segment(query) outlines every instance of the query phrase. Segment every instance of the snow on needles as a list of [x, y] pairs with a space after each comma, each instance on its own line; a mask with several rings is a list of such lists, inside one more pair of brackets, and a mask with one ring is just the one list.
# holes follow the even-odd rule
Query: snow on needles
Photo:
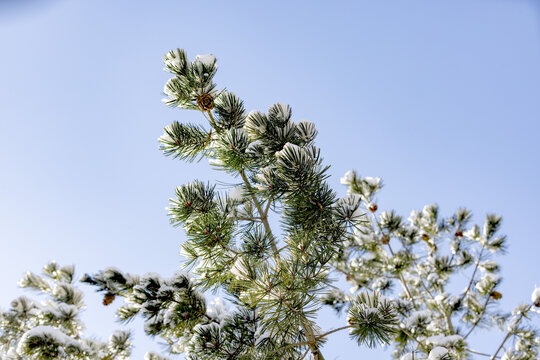
[[434, 336], [431, 336], [426, 339], [426, 343], [441, 347], [452, 347], [458, 345], [459, 342], [463, 341], [463, 337], [459, 335], [451, 335], [447, 336], [443, 335], [438, 335]]
[[205, 54], [203, 55], [197, 55], [195, 58], [194, 64], [198, 64], [198, 63], [202, 64], [207, 67], [209, 67], [215, 64], [216, 60], [215, 56], [211, 54]]
[[355, 172], [353, 171], [347, 171], [341, 179], [340, 177], [340, 183], [346, 185], [351, 185], [355, 177]]
[[212, 300], [208, 306], [207, 311], [208, 316], [220, 322], [224, 319], [229, 315], [226, 304], [224, 302], [221, 298], [214, 298], [216, 299]]
[[244, 200], [244, 190], [242, 186], [236, 186], [229, 191], [228, 197], [232, 200], [240, 202]]
[[433, 348], [429, 354], [428, 360], [441, 360], [445, 358], [448, 354], [448, 350], [447, 349], [443, 347], [438, 346], [434, 348]]
[[531, 300], [535, 307], [540, 307], [540, 287], [536, 287], [535, 285], [535, 288], [531, 295]]
[[17, 350], [18, 353], [24, 353], [24, 347], [28, 346], [36, 341], [36, 339], [41, 339], [42, 341], [51, 342], [59, 346], [64, 348], [69, 347], [81, 348], [83, 350], [80, 343], [75, 340], [58, 329], [50, 326], [37, 326], [32, 329], [26, 332], [22, 337]]

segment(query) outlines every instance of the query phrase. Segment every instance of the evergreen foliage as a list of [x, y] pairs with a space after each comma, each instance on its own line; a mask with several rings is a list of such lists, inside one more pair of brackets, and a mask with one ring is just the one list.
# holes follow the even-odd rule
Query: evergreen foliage
[[74, 266], [60, 266], [53, 261], [44, 267], [42, 276], [29, 272], [20, 282], [20, 286], [34, 290], [47, 299], [41, 302], [22, 296], [12, 301], [10, 310], [0, 312], [0, 360], [59, 359], [73, 360], [78, 359], [120, 360], [129, 358], [131, 347], [130, 334], [126, 331], [117, 331], [110, 335], [108, 342], [104, 342], [82, 336], [84, 327], [79, 315], [84, 307], [83, 294], [74, 284]]
[[[377, 215], [378, 206], [374, 202], [375, 196], [381, 187], [381, 179], [361, 178], [353, 171], [349, 171], [340, 181], [348, 187], [349, 194], [360, 198], [365, 212], [370, 215], [370, 220], [354, 230], [355, 234], [347, 244], [346, 249], [335, 262], [335, 269], [345, 275], [355, 291], [380, 292], [393, 296], [400, 323], [394, 340], [395, 346], [394, 357], [403, 359], [427, 357], [436, 348], [435, 353], [442, 354], [441, 348], [445, 349], [445, 357], [453, 359], [468, 359], [473, 354], [482, 355], [477, 351], [470, 348], [467, 340], [473, 332], [482, 328], [498, 327], [506, 333], [503, 343], [490, 354], [483, 355], [497, 357], [509, 339], [514, 340], [514, 348], [509, 348], [504, 352], [503, 359], [537, 359], [540, 340], [536, 330], [525, 323], [535, 308], [532, 304], [519, 304], [510, 316], [495, 305], [502, 295], [497, 289], [502, 277], [498, 274], [500, 267], [493, 257], [506, 251], [506, 236], [498, 234], [503, 219], [499, 215], [488, 214], [482, 227], [471, 225], [472, 213], [463, 207], [447, 218], [441, 217], [437, 204], [427, 205], [421, 211], [413, 210], [406, 222], [393, 211], [384, 211]], [[328, 304], [333, 305], [332, 301], [342, 306], [351, 300], [342, 293], [338, 293], [333, 297], [341, 300], [326, 299]], [[462, 273], [470, 275], [460, 292], [453, 294], [451, 290], [462, 283]], [[396, 286], [402, 288], [399, 294], [394, 290]]]
[[[104, 305], [122, 297], [124, 303], [118, 310], [119, 319], [128, 322], [136, 316], [144, 318], [146, 335], [160, 337], [168, 346], [168, 356], [183, 353], [187, 359], [323, 359], [324, 344], [329, 336], [344, 330], [361, 346], [392, 345], [397, 359], [468, 359], [478, 356], [509, 360], [537, 358], [540, 338], [528, 321], [540, 303], [540, 291], [535, 290], [531, 304], [518, 305], [509, 315], [498, 308], [500, 276], [495, 256], [504, 252], [507, 238], [499, 234], [502, 217], [488, 214], [482, 228], [471, 224], [471, 212], [460, 208], [450, 217], [441, 217], [437, 205], [428, 205], [420, 211], [413, 211], [407, 220], [394, 211], [380, 211], [375, 196], [382, 187], [380, 178], [361, 177], [351, 170], [341, 179], [349, 193], [341, 199], [328, 183], [328, 170], [315, 143], [317, 131], [310, 121], [293, 122], [291, 106], [277, 102], [265, 112], [253, 111], [247, 114], [242, 100], [230, 91], [218, 91], [213, 79], [218, 67], [213, 55], [200, 55], [191, 63], [184, 51], [178, 48], [165, 55], [166, 70], [174, 76], [165, 84], [166, 105], [200, 111], [207, 121], [207, 125], [172, 123], [159, 139], [164, 155], [191, 162], [205, 158], [217, 169], [231, 175], [230, 192], [217, 191], [214, 185], [197, 180], [177, 187], [168, 209], [171, 223], [184, 229], [188, 240], [180, 247], [192, 276], [180, 272], [166, 279], [154, 273], [136, 276], [111, 267], [80, 279], [104, 294]], [[93, 358], [120, 359], [128, 354], [129, 340], [124, 332], [113, 336], [109, 345], [83, 345], [76, 316], [82, 296], [73, 286], [73, 270], [53, 266], [48, 276], [57, 283], [54, 287], [37, 275], [29, 274], [21, 284], [49, 294], [57, 307], [51, 312], [24, 298], [15, 301], [10, 311], [2, 314], [2, 356], [9, 358], [79, 359], [90, 356], [88, 348], [110, 351]], [[497, 348], [478, 351], [468, 341], [473, 332], [496, 325], [506, 334]], [[347, 321], [337, 329], [327, 329], [317, 323], [317, 313], [325, 305], [347, 313]], [[351, 296], [336, 288], [336, 275], [342, 275], [353, 285]], [[209, 303], [202, 294], [208, 290], [228, 297], [228, 305], [218, 298]], [[455, 274], [470, 275], [461, 292], [453, 293], [460, 280]], [[165, 356], [149, 352], [146, 360], [164, 360]], [[51, 336], [53, 329], [59, 329], [62, 335]]]

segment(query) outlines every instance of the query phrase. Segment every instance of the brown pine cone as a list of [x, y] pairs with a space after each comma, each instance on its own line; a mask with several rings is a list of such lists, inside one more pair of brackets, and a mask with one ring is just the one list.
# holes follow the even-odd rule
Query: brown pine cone
[[206, 93], [199, 95], [196, 102], [198, 106], [201, 111], [209, 111], [213, 109], [214, 107], [214, 98], [209, 94]]
[[115, 295], [113, 293], [107, 292], [104, 297], [103, 301], [103, 305], [105, 305], [106, 306], [111, 304], [115, 299]]

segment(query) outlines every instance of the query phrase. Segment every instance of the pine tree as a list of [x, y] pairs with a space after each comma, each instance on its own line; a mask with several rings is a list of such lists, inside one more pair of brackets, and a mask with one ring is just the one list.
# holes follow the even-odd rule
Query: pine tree
[[[188, 239], [181, 247], [190, 274], [179, 272], [167, 279], [152, 273], [139, 276], [108, 268], [80, 279], [104, 293], [104, 304], [121, 297], [125, 302], [118, 310], [119, 319], [127, 322], [137, 316], [144, 318], [146, 334], [162, 338], [169, 346], [169, 356], [182, 353], [189, 359], [323, 359], [324, 341], [344, 330], [361, 346], [393, 345], [397, 359], [465, 359], [483, 355], [495, 359], [537, 359], [539, 340], [536, 330], [527, 322], [540, 304], [540, 288], [533, 292], [532, 303], [519, 305], [509, 315], [495, 306], [502, 295], [498, 290], [499, 267], [492, 257], [504, 251], [506, 238], [498, 233], [502, 221], [500, 216], [488, 215], [482, 229], [470, 223], [472, 215], [467, 209], [459, 209], [451, 217], [441, 218], [437, 205], [428, 205], [421, 211], [413, 211], [406, 222], [394, 211], [379, 211], [374, 198], [383, 185], [379, 178], [361, 178], [352, 170], [341, 179], [349, 194], [341, 199], [328, 183], [328, 168], [314, 144], [317, 131], [310, 121], [293, 122], [291, 106], [279, 103], [272, 105], [266, 113], [258, 111], [247, 112], [241, 99], [231, 92], [218, 89], [213, 80], [217, 70], [216, 59], [211, 55], [198, 55], [192, 63], [182, 49], [176, 49], [165, 55], [166, 70], [173, 75], [164, 88], [166, 105], [201, 112], [208, 125], [173, 122], [159, 139], [164, 154], [188, 162], [208, 159], [214, 168], [230, 175], [229, 192], [218, 191], [215, 185], [197, 180], [177, 187], [169, 208], [171, 224], [184, 228]], [[497, 324], [505, 334], [503, 342], [494, 349], [478, 350], [467, 342], [472, 332]], [[317, 314], [324, 305], [348, 313], [342, 327], [329, 329], [317, 324]], [[463, 291], [453, 295], [448, 285], [457, 273], [465, 271], [470, 275]], [[346, 294], [336, 286], [336, 275], [344, 276], [353, 286], [353, 295]], [[228, 307], [219, 297], [208, 304], [203, 294], [211, 290], [228, 298]], [[2, 329], [12, 349], [16, 341], [3, 321]], [[59, 358], [54, 354], [45, 356], [46, 346], [37, 344], [42, 358]], [[19, 344], [17, 356], [32, 356]], [[28, 326], [18, 333], [24, 340], [30, 330]], [[161, 355], [151, 353], [145, 359], [166, 359]], [[63, 326], [63, 334], [77, 336]]]
[[22, 296], [12, 301], [10, 310], [0, 312], [0, 359], [4, 360], [57, 359], [64, 359], [68, 360], [83, 359], [116, 360], [128, 359], [131, 351], [130, 333], [126, 331], [117, 331], [110, 335], [108, 342], [103, 342], [90, 338], [84, 338], [82, 332], [84, 327], [79, 315], [84, 306], [83, 299], [83, 294], [74, 284], [74, 266], [60, 266], [54, 262], [50, 262], [43, 269], [43, 277], [30, 272], [19, 282], [20, 286], [34, 290], [47, 299], [41, 302]]

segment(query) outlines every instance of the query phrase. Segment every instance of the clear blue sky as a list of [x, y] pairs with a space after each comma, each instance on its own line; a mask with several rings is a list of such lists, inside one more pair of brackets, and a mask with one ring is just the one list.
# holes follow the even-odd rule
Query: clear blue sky
[[[26, 270], [38, 271], [49, 260], [76, 264], [80, 275], [112, 265], [134, 273], [153, 271], [170, 276], [182, 263], [178, 251], [185, 234], [169, 225], [165, 209], [175, 186], [197, 179], [213, 180], [218, 177], [206, 163], [186, 164], [163, 157], [156, 147], [162, 128], [174, 120], [200, 122], [198, 113], [170, 109], [161, 104], [161, 91], [168, 76], [162, 69], [162, 55], [171, 48], [184, 47], [190, 55], [213, 53], [218, 57], [217, 83], [245, 98], [248, 109], [265, 109], [276, 101], [290, 103], [296, 120], [308, 118], [319, 128], [318, 144], [327, 163], [331, 164], [331, 182], [344, 193], [338, 178], [351, 167], [364, 176], [382, 176], [386, 185], [378, 199], [381, 208], [394, 208], [403, 214], [436, 201], [447, 216], [460, 205], [472, 209], [479, 223], [488, 211], [504, 215], [503, 232], [509, 236], [509, 254], [502, 259], [504, 277], [502, 305], [507, 308], [528, 300], [535, 283], [540, 286], [538, 214], [540, 174], [540, 1], [513, 0], [301, 1], [88, 1], [0, 0], [0, 279], [2, 287], [0, 306], [7, 307], [11, 299], [22, 292], [15, 284]], [[389, 359], [389, 353], [358, 348], [342, 334], [332, 337], [325, 351], [328, 359]], [[106, 335], [120, 325], [112, 323], [113, 310], [100, 307], [98, 297], [89, 292], [86, 316], [90, 333]], [[134, 359], [141, 358], [146, 349], [160, 349], [137, 334]], [[323, 326], [328, 328], [344, 321], [325, 316]], [[478, 350], [493, 351], [491, 340], [482, 341]]]

